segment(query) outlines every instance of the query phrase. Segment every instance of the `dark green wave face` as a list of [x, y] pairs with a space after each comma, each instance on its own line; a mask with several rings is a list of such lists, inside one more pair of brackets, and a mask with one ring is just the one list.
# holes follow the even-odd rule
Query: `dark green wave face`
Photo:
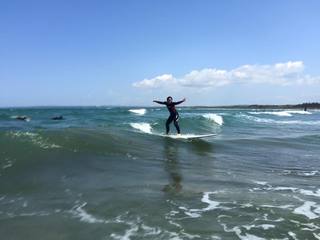
[[[175, 139], [163, 137], [168, 111], [164, 108], [84, 107], [80, 108], [28, 108], [0, 109], [0, 239], [316, 239], [320, 238], [320, 112], [316, 111], [231, 109], [189, 108], [178, 108], [180, 116], [179, 123], [183, 137], [215, 133], [213, 137], [198, 139]], [[18, 120], [16, 116], [27, 116], [26, 121]], [[170, 129], [170, 134], [177, 134], [173, 124]], [[58, 116], [63, 116], [63, 120], [51, 120]]]

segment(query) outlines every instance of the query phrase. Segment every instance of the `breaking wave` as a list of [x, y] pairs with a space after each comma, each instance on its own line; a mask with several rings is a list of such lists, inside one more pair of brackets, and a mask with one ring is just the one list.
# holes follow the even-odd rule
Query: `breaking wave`
[[144, 115], [145, 114], [147, 110], [145, 109], [129, 109], [128, 111], [135, 114], [140, 115]]
[[54, 143], [49, 142], [48, 139], [43, 138], [40, 134], [31, 132], [16, 131], [12, 131], [8, 133], [8, 137], [9, 136], [13, 138], [18, 139], [22, 141], [29, 141], [35, 145], [43, 149], [50, 149], [54, 148], [58, 148], [62, 147]]
[[206, 113], [208, 114], [201, 115], [205, 118], [216, 123], [217, 124], [221, 126], [222, 124], [223, 126], [224, 120], [223, 122], [223, 117], [217, 114], [210, 113]]
[[320, 121], [318, 120], [311, 121], [295, 120], [287, 120], [283, 121], [281, 120], [277, 120], [266, 118], [261, 118], [249, 115], [243, 114], [238, 114], [238, 117], [248, 119], [246, 120], [254, 121], [259, 123], [263, 123], [280, 124], [289, 124], [306, 125], [320, 125]]
[[130, 123], [131, 127], [135, 128], [136, 129], [141, 131], [142, 132], [150, 134], [153, 132], [151, 132], [152, 128], [151, 125], [148, 123], [144, 123], [145, 122], [141, 123]]
[[311, 112], [299, 110], [288, 110], [286, 111], [261, 111], [249, 112], [250, 114], [257, 115], [272, 115], [284, 117], [290, 117], [294, 115], [292, 114], [298, 114], [309, 115], [313, 114]]

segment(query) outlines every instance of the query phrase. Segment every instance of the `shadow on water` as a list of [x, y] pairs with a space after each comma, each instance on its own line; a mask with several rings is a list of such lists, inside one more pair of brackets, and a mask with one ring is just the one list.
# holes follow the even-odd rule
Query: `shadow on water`
[[182, 189], [182, 183], [181, 185], [182, 179], [181, 170], [179, 164], [179, 147], [174, 140], [170, 139], [164, 139], [164, 161], [165, 167], [164, 165], [165, 170], [168, 174], [169, 182], [169, 184], [165, 185], [163, 189], [164, 192], [175, 193], [179, 193]]

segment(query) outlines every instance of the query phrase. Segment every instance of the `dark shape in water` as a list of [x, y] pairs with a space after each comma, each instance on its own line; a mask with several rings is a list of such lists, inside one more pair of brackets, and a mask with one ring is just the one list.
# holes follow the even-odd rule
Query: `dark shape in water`
[[24, 121], [28, 121], [30, 119], [26, 116], [16, 116], [15, 119]]
[[64, 119], [62, 115], [58, 116], [57, 116], [50, 118], [53, 120], [63, 120]]

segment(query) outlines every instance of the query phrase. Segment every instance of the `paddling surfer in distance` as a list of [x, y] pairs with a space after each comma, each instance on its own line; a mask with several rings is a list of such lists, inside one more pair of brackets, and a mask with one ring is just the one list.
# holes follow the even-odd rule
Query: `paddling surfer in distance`
[[170, 114], [166, 122], [166, 134], [168, 134], [170, 130], [170, 125], [172, 122], [173, 121], [176, 128], [178, 134], [180, 134], [180, 128], [178, 123], [179, 119], [179, 115], [175, 107], [175, 105], [181, 104], [182, 103], [186, 101], [185, 97], [183, 100], [177, 102], [173, 102], [173, 98], [171, 96], [167, 96], [167, 101], [163, 101], [165, 102], [154, 100], [153, 102], [164, 105], [166, 105], [167, 108]]

